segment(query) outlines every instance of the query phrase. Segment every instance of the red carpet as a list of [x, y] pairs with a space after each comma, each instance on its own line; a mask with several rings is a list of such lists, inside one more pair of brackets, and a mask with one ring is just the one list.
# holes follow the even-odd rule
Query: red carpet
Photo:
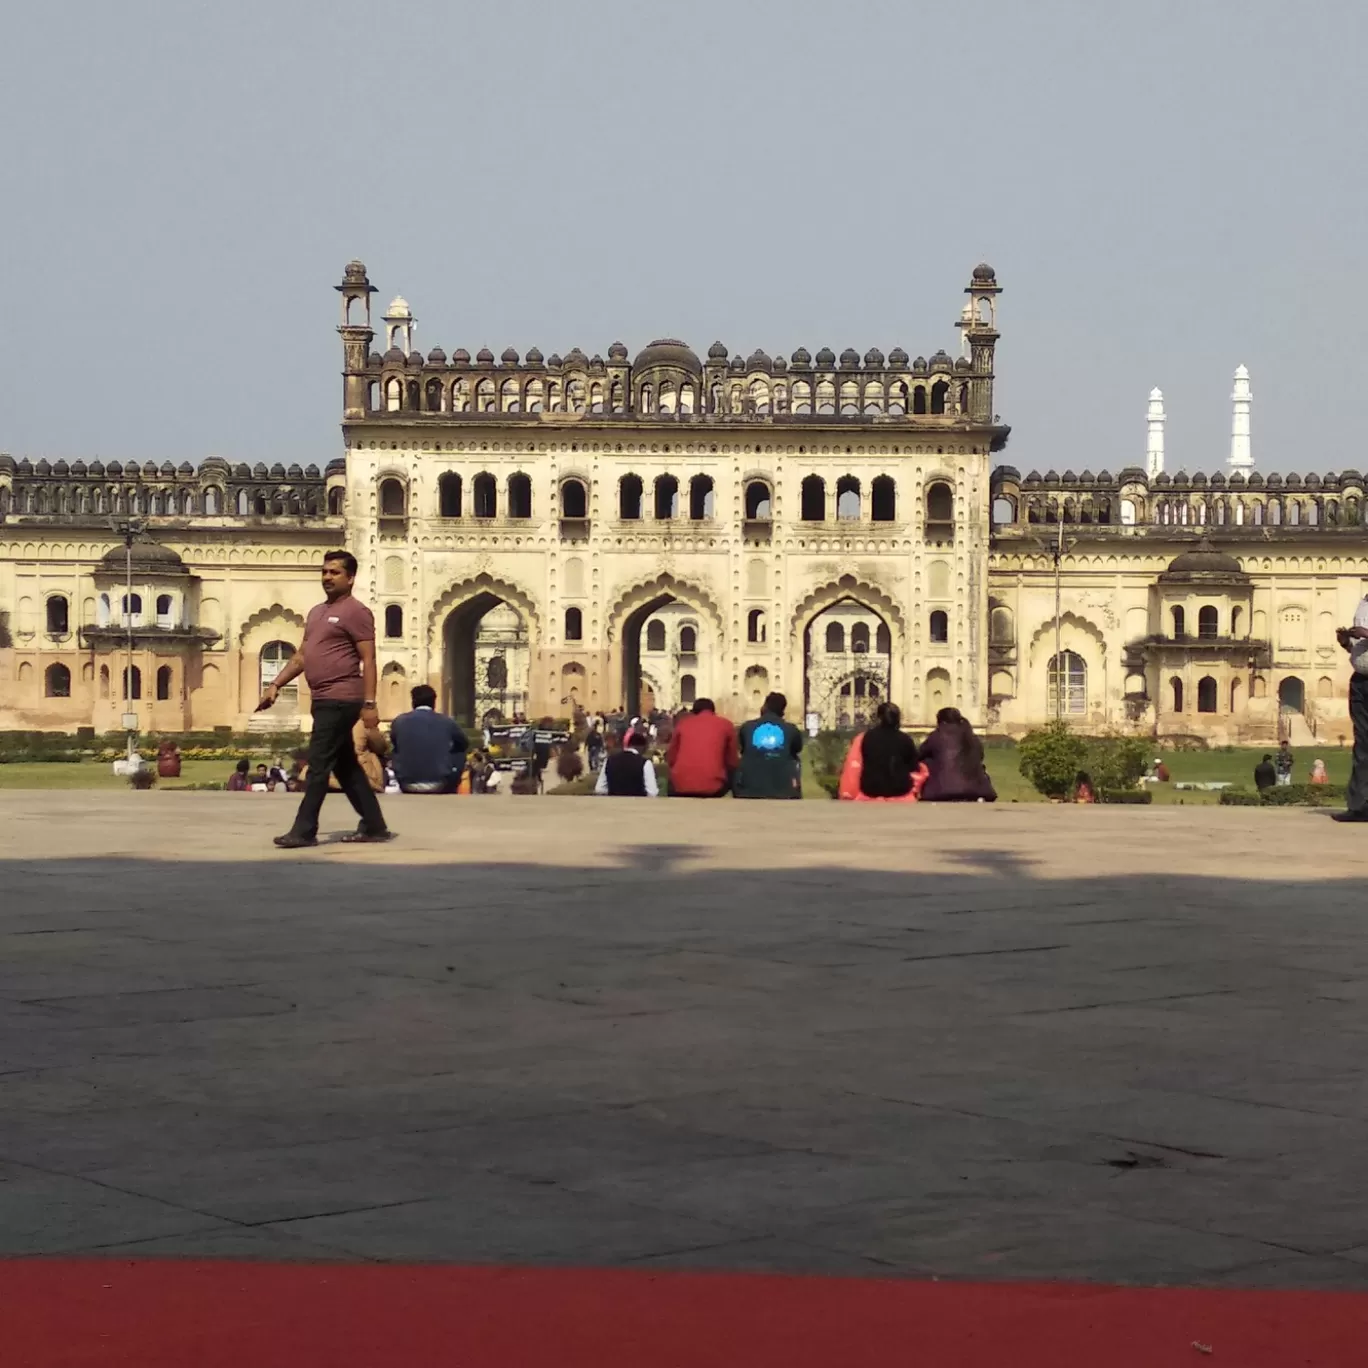
[[138, 1368], [605, 1368], [869, 1368], [907, 1365], [911, 1368], [1201, 1368], [1323, 1368], [1368, 1364], [1368, 1294], [1125, 1289], [1061, 1284], [974, 1284], [786, 1276], [433, 1266], [271, 1265], [233, 1262], [81, 1260], [0, 1260], [0, 1362], [7, 1368], [53, 1368], [57, 1365], [134, 1365]]

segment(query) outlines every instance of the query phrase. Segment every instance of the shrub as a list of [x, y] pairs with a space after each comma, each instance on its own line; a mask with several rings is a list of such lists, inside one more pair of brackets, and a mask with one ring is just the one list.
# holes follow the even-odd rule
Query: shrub
[[824, 730], [806, 741], [805, 746], [809, 759], [809, 764], [813, 777], [820, 788], [832, 797], [836, 798], [845, 757], [855, 733], [830, 730]]
[[587, 796], [593, 794], [597, 776], [590, 773], [586, 773], [573, 780], [565, 782], [553, 789], [549, 790], [547, 796]]
[[1230, 788], [1220, 792], [1219, 799], [1219, 805], [1230, 806], [1258, 806], [1262, 804], [1258, 792], [1245, 788]]
[[1063, 722], [1053, 722], [1044, 728], [1027, 734], [1018, 743], [1020, 773], [1042, 794], [1048, 797], [1062, 798], [1072, 790], [1078, 772], [1083, 769], [1087, 743]]
[[157, 784], [157, 775], [154, 769], [145, 767], [136, 771], [129, 776], [129, 782], [131, 787], [136, 790], [150, 790]]
[[1322, 785], [1297, 785], [1277, 786], [1264, 790], [1261, 796], [1262, 804], [1268, 806], [1288, 806], [1295, 805], [1318, 806], [1337, 806], [1344, 802], [1344, 790], [1342, 786], [1328, 784]]
[[1134, 789], [1139, 779], [1146, 771], [1151, 749], [1151, 744], [1139, 738], [1125, 737], [1103, 737], [1089, 739], [1086, 744], [1084, 761], [1081, 767], [1089, 773], [1098, 789], [1118, 791]]
[[1153, 796], [1151, 791], [1132, 788], [1124, 789], [1098, 789], [1098, 800], [1104, 804], [1146, 805], [1152, 804]]

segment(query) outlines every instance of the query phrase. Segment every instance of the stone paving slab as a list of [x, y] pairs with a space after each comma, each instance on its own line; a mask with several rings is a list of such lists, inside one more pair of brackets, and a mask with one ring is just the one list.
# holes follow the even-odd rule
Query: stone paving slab
[[[548, 799], [395, 799], [388, 812], [402, 839], [388, 847], [274, 851], [290, 805], [254, 795], [5, 792], [0, 804], [0, 1252], [515, 1262], [1267, 1286], [1368, 1287], [1368, 930], [1363, 913], [1368, 842], [1316, 813], [1209, 808], [917, 807]], [[350, 829], [348, 809], [328, 804], [324, 823]]]

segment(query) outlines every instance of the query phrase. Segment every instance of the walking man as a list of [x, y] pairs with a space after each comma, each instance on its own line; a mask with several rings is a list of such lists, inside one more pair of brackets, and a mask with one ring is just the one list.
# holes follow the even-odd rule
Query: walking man
[[316, 845], [319, 818], [331, 773], [361, 818], [358, 830], [341, 838], [348, 843], [384, 842], [392, 839], [376, 797], [356, 757], [352, 731], [359, 719], [369, 732], [379, 728], [375, 699], [377, 679], [373, 613], [351, 595], [358, 563], [348, 551], [327, 552], [322, 566], [322, 586], [327, 599], [309, 612], [301, 647], [263, 694], [257, 711], [273, 707], [281, 688], [303, 672], [311, 692], [313, 725], [310, 739], [306, 787], [291, 831], [274, 839], [278, 847], [290, 849]]
[[1292, 773], [1294, 765], [1294, 755], [1290, 748], [1290, 743], [1285, 737], [1281, 742], [1275, 757], [1276, 786], [1290, 786], [1292, 781]]
[[1337, 821], [1368, 822], [1368, 595], [1364, 595], [1356, 610], [1353, 627], [1339, 629], [1337, 635], [1340, 645], [1348, 652], [1353, 671], [1349, 688], [1349, 708], [1353, 733], [1352, 771], [1346, 794], [1347, 811], [1334, 815]]

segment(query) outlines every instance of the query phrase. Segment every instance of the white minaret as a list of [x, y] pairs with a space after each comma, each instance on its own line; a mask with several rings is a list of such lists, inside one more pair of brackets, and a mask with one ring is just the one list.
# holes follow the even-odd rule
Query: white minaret
[[1146, 473], [1149, 478], [1153, 479], [1164, 471], [1165, 453], [1165, 414], [1162, 391], [1156, 387], [1150, 391], [1147, 413]]
[[1246, 474], [1253, 469], [1254, 461], [1251, 450], [1251, 429], [1250, 418], [1252, 394], [1248, 369], [1243, 365], [1239, 365], [1234, 374], [1234, 385], [1231, 397], [1233, 406], [1230, 453], [1228, 463], [1232, 472], [1238, 471]]

